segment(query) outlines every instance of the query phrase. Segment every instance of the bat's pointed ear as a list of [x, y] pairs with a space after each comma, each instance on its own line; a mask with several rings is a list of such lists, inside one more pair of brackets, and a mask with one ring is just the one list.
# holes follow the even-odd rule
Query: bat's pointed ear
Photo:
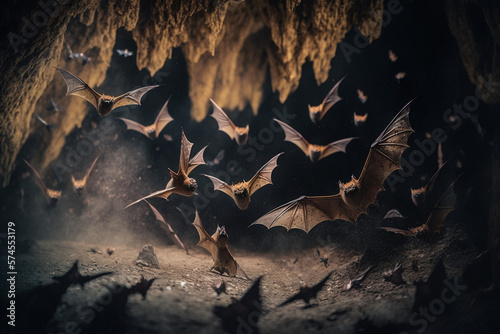
[[344, 184], [340, 181], [338, 182], [339, 188], [339, 189], [343, 190], [344, 188]]
[[354, 175], [351, 175], [351, 180], [355, 180], [356, 179]]
[[247, 124], [245, 128], [247, 132], [248, 130], [249, 132], [249, 125]]

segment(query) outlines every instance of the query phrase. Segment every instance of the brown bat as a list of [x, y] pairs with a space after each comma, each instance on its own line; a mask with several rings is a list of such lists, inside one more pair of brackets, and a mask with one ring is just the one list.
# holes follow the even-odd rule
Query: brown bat
[[332, 252], [325, 252], [325, 251], [318, 248], [316, 248], [316, 252], [322, 263], [324, 264], [325, 268], [328, 267], [328, 261], [330, 256]]
[[37, 171], [25, 160], [24, 161], [32, 171], [34, 176], [35, 176], [35, 180], [37, 184], [42, 191], [49, 205], [56, 205], [62, 194], [62, 191], [47, 188], [45, 184]]
[[413, 202], [416, 206], [420, 206], [424, 204], [426, 201], [429, 194], [430, 193], [431, 193], [434, 188], [437, 179], [446, 163], [443, 163], [434, 174], [426, 185], [420, 188], [414, 189], [410, 189], [411, 191], [411, 197]]
[[358, 99], [359, 97], [360, 102], [364, 104], [365, 103], [366, 103], [368, 97], [364, 94], [364, 92], [359, 89], [357, 89]]
[[366, 122], [368, 114], [367, 113], [364, 115], [359, 115], [355, 113], [354, 114], [354, 125], [359, 128], [360, 127], [364, 126], [364, 125]]
[[314, 106], [308, 105], [309, 113], [310, 118], [313, 123], [318, 123], [324, 116], [331, 107], [342, 99], [338, 94], [339, 84], [344, 80], [345, 76], [339, 80], [326, 96], [320, 105]]
[[180, 248], [185, 250], [187, 255], [188, 254], [189, 254], [187, 247], [183, 244], [177, 235], [172, 228], [170, 224], [168, 224], [158, 210], [146, 200], [145, 201], [148, 205], [154, 214], [157, 221], [161, 222], [162, 224], [162, 228], [173, 243], [177, 245]]
[[282, 153], [279, 153], [260, 168], [258, 172], [252, 177], [250, 181], [244, 181], [230, 185], [219, 179], [213, 176], [202, 174], [210, 179], [213, 183], [214, 189], [223, 192], [232, 198], [240, 210], [244, 210], [248, 208], [252, 194], [265, 185], [272, 184], [272, 180], [271, 178], [273, 170], [277, 167], [277, 160]]
[[294, 228], [308, 232], [315, 226], [323, 221], [339, 219], [355, 222], [358, 216], [366, 212], [369, 204], [376, 204], [376, 198], [379, 192], [384, 190], [383, 184], [388, 175], [401, 168], [400, 162], [402, 154], [408, 147], [407, 142], [408, 138], [413, 132], [409, 120], [410, 102], [398, 113], [381, 134], [372, 144], [369, 153], [358, 181], [353, 175], [350, 182], [344, 183], [339, 182], [339, 193], [327, 196], [304, 196], [283, 205], [271, 211], [252, 224], [260, 224], [270, 228], [277, 226], [283, 226], [288, 230]]
[[113, 110], [119, 107], [129, 105], [141, 105], [141, 97], [149, 91], [160, 86], [157, 85], [142, 87], [119, 96], [115, 97], [103, 94], [99, 94], [80, 78], [63, 69], [56, 68], [61, 74], [67, 85], [67, 91], [66, 95], [73, 95], [81, 97], [91, 103], [96, 109], [100, 116], [104, 117], [109, 114]]
[[395, 77], [399, 84], [400, 80], [401, 80], [406, 77], [406, 73], [404, 72], [398, 72], [395, 76]]
[[398, 58], [395, 53], [391, 50], [389, 50], [389, 58], [392, 62], [396, 62]]
[[311, 299], [315, 299], [320, 291], [321, 291], [332, 274], [331, 271], [328, 275], [315, 285], [311, 287], [306, 286], [304, 282], [301, 282], [300, 289], [298, 293], [288, 299], [284, 302], [279, 305], [280, 307], [290, 303], [296, 300], [303, 300], [308, 306]]
[[349, 279], [345, 285], [344, 286], [344, 291], [348, 291], [352, 289], [352, 288], [356, 288], [360, 287], [362, 282], [366, 277], [366, 276], [373, 268], [373, 266], [370, 266], [362, 272], [356, 277], [352, 279]]
[[227, 272], [229, 276], [233, 277], [237, 275], [241, 275], [248, 279], [250, 279], [237, 263], [231, 254], [227, 246], [227, 241], [228, 237], [224, 226], [220, 227], [218, 226], [216, 231], [211, 237], [207, 232], [204, 227], [197, 211], [195, 211], [195, 217], [193, 224], [198, 232], [200, 240], [197, 245], [204, 248], [212, 255], [213, 265], [210, 270], [214, 269], [221, 275], [225, 272]]
[[235, 140], [239, 146], [247, 142], [249, 131], [249, 125], [246, 125], [246, 127], [238, 127], [234, 125], [234, 124], [224, 111], [211, 99], [210, 100], [213, 106], [213, 112], [211, 115], [218, 123], [219, 130], [225, 132], [230, 138]]
[[203, 157], [203, 154], [207, 146], [203, 147], [190, 161], [189, 158], [193, 144], [188, 141], [183, 131], [182, 131], [179, 169], [177, 173], [169, 169], [171, 177], [170, 181], [167, 183], [166, 188], [155, 192], [127, 205], [125, 209], [145, 199], [153, 197], [159, 197], [167, 200], [169, 196], [173, 193], [188, 197], [195, 195], [198, 186], [196, 180], [188, 177], [191, 171], [198, 166], [205, 164]]
[[400, 263], [397, 263], [394, 268], [383, 272], [383, 278], [387, 281], [389, 281], [397, 285], [405, 284], [407, 282], [402, 278], [402, 274], [404, 270], [404, 269]]
[[345, 153], [347, 145], [354, 139], [357, 137], [352, 137], [339, 140], [331, 143], [324, 146], [319, 145], [311, 144], [297, 131], [287, 124], [275, 118], [274, 120], [281, 126], [285, 133], [285, 140], [294, 144], [298, 147], [310, 158], [311, 162], [315, 163], [324, 158], [332, 154], [339, 152], [343, 152]]
[[136, 131], [142, 134], [148, 138], [153, 140], [159, 137], [160, 134], [166, 125], [172, 121], [173, 119], [168, 112], [167, 106], [170, 99], [168, 99], [158, 114], [155, 120], [152, 124], [145, 126], [141, 124], [131, 120], [124, 118], [117, 118], [124, 122], [127, 128], [127, 130], [131, 130]]
[[94, 160], [92, 164], [85, 175], [83, 179], [77, 180], [75, 179], [73, 175], [71, 175], [72, 185], [73, 183], [73, 188], [77, 195], [81, 195], [86, 185], [88, 178], [96, 163], [100, 156], [100, 153]]

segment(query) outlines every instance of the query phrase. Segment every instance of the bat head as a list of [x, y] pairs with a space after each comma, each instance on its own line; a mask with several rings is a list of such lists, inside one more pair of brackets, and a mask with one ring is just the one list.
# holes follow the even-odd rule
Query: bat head
[[310, 152], [309, 156], [311, 161], [312, 162], [314, 163], [320, 160], [321, 152], [321, 147], [317, 145], [311, 145], [310, 148]]
[[228, 235], [225, 229], [225, 226], [218, 226], [217, 231], [217, 242], [220, 244], [224, 245], [228, 238]]
[[360, 203], [362, 195], [361, 192], [359, 181], [353, 176], [351, 176], [351, 181], [347, 182], [348, 183], [343, 183], [339, 181], [339, 188], [341, 196], [345, 203], [349, 205], [355, 205], [356, 203]]
[[76, 180], [73, 175], [71, 175], [72, 185], [73, 183], [73, 188], [76, 194], [80, 196], [82, 193], [84, 189], [85, 185], [85, 180]]
[[309, 113], [310, 118], [312, 122], [316, 124], [317, 123], [320, 121], [321, 111], [321, 105], [317, 106], [314, 106], [308, 105]]
[[415, 189], [411, 189], [411, 196], [413, 203], [417, 206], [418, 206], [422, 205], [425, 199], [425, 187], [420, 187], [422, 188]]
[[239, 127], [236, 128], [236, 142], [240, 145], [244, 144], [247, 141], [249, 132], [249, 126], [248, 124], [245, 128]]
[[193, 178], [187, 178], [185, 182], [185, 185], [188, 191], [192, 193], [194, 193], [196, 190], [198, 186], [196, 180]]
[[354, 115], [354, 123], [356, 127], [363, 126], [366, 121], [368, 114], [362, 115], [357, 115], [355, 112]]
[[99, 101], [98, 109], [98, 113], [102, 116], [104, 116], [108, 114], [112, 111], [114, 104], [114, 98], [110, 96], [106, 95], [102, 95]]

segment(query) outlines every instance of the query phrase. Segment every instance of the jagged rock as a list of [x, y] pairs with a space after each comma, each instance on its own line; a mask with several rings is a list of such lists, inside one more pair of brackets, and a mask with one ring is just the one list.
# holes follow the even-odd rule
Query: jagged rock
[[153, 246], [148, 244], [148, 245], [143, 246], [143, 248], [140, 252], [135, 262], [136, 265], [144, 266], [154, 268], [158, 268], [159, 270], [159, 262], [154, 250]]

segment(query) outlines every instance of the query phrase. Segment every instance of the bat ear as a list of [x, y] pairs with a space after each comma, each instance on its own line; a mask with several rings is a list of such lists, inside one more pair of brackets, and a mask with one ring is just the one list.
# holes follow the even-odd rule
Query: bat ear
[[338, 183], [339, 185], [339, 187], [342, 191], [344, 188], [344, 184], [340, 181]]
[[351, 180], [355, 180], [355, 176], [353, 175], [351, 175]]
[[249, 125], [247, 124], [245, 129], [248, 131], [249, 129]]

